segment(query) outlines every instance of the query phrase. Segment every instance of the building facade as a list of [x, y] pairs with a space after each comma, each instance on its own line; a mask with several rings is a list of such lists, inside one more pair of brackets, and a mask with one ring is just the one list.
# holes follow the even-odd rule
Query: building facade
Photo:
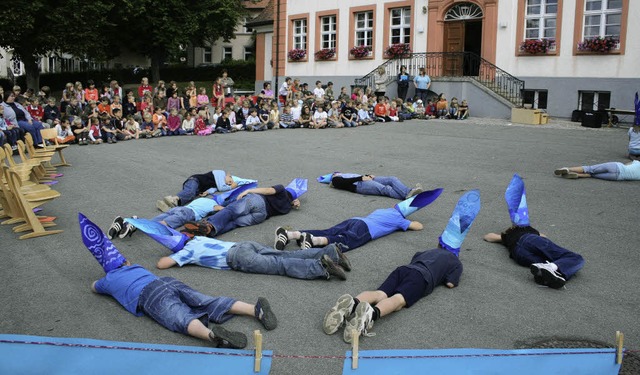
[[[399, 64], [409, 65], [411, 74], [416, 74], [420, 63], [407, 58], [390, 62], [386, 49], [395, 44], [407, 44], [414, 54], [465, 53], [480, 56], [483, 64], [524, 82], [520, 94], [524, 103], [546, 110], [553, 116], [569, 117], [574, 109], [593, 110], [612, 107], [630, 109], [633, 104], [633, 95], [640, 87], [640, 1], [623, 0], [415, 0], [380, 2], [366, 0], [309, 2], [300, 0], [271, 0], [268, 9], [273, 17], [257, 25], [256, 88], [261, 87], [262, 81], [281, 81], [285, 76], [298, 77], [304, 82], [333, 81], [336, 86], [352, 86], [356, 78], [361, 78], [382, 65], [390, 75], [395, 75]], [[450, 55], [440, 56], [440, 69], [434, 70], [432, 90], [452, 96], [468, 97], [469, 102], [491, 100], [497, 102], [489, 106], [500, 117], [506, 117], [514, 103], [500, 100], [499, 88], [490, 84], [477, 84], [477, 70], [464, 68], [454, 74], [446, 69]], [[386, 91], [390, 96], [395, 95], [395, 83], [390, 81]], [[365, 47], [366, 51], [356, 51], [354, 47]], [[428, 57], [422, 65], [432, 65]], [[301, 50], [307, 52], [301, 58]]]

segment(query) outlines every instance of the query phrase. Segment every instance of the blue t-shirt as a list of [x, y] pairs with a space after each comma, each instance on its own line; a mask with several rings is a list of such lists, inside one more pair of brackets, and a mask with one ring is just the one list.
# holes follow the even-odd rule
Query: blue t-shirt
[[419, 252], [414, 255], [410, 264], [405, 267], [419, 271], [428, 285], [424, 295], [430, 294], [436, 286], [447, 283], [451, 283], [455, 286], [459, 285], [460, 278], [463, 270], [463, 266], [458, 257], [449, 251], [441, 248]]
[[628, 129], [629, 143], [628, 148], [631, 149], [640, 149], [640, 132], [634, 132], [634, 127], [632, 127]]
[[196, 236], [184, 246], [184, 248], [170, 256], [181, 267], [186, 264], [194, 264], [210, 268], [226, 270], [230, 268], [226, 260], [229, 249], [236, 244], [233, 242], [227, 242], [200, 236]]
[[617, 163], [619, 172], [618, 180], [640, 180], [640, 161], [634, 160], [631, 164], [627, 165], [621, 163]]
[[424, 76], [419, 75], [414, 77], [414, 82], [417, 88], [420, 89], [428, 89], [428, 86], [431, 81], [430, 77], [426, 75]]
[[111, 271], [96, 282], [95, 289], [98, 293], [110, 295], [114, 298], [129, 312], [137, 316], [142, 316], [143, 312], [138, 312], [137, 308], [140, 294], [145, 287], [150, 283], [159, 278], [138, 264], [130, 266], [124, 266]]
[[206, 216], [213, 211], [213, 208], [217, 203], [213, 200], [209, 198], [197, 198], [185, 206], [193, 211], [195, 216], [195, 220], [197, 221], [201, 219]]
[[394, 208], [388, 208], [384, 209], [377, 209], [366, 217], [356, 217], [353, 219], [358, 219], [365, 222], [369, 230], [372, 240], [378, 238], [382, 237], [399, 230], [406, 231], [409, 227], [411, 221], [403, 217], [401, 213]]

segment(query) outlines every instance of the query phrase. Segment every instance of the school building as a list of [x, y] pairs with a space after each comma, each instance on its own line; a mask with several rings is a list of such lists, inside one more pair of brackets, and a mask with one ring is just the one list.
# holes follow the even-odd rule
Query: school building
[[336, 92], [342, 86], [372, 86], [374, 70], [383, 66], [388, 76], [387, 97], [396, 95], [395, 78], [401, 65], [406, 65], [411, 75], [418, 74], [418, 68], [425, 67], [432, 80], [431, 91], [468, 100], [475, 116], [509, 118], [512, 107], [526, 105], [546, 110], [551, 116], [569, 118], [573, 110], [596, 110], [606, 108], [633, 109], [633, 95], [640, 87], [640, 0], [415, 0], [380, 2], [365, 0], [339, 1], [271, 0], [257, 17], [246, 24], [256, 31], [256, 89], [260, 90], [264, 81], [280, 84], [286, 76], [298, 78], [312, 87], [316, 80], [333, 81]]

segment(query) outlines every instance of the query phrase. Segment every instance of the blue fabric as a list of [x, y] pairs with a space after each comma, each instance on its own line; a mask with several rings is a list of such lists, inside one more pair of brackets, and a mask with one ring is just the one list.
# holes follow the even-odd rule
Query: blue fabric
[[152, 238], [153, 239], [173, 252], [175, 252], [183, 248], [185, 243], [189, 240], [189, 237], [171, 228], [161, 224], [158, 222], [146, 219], [140, 219], [126, 218], [125, 222], [129, 223]]
[[325, 279], [329, 276], [327, 272], [320, 262], [320, 258], [326, 254], [332, 259], [337, 262], [338, 258], [335, 245], [331, 244], [322, 248], [315, 248], [290, 251], [280, 251], [258, 243], [250, 241], [239, 242], [229, 250], [228, 257], [229, 265], [235, 270], [250, 273], [275, 275], [279, 275], [302, 279], [314, 279], [321, 278]]
[[287, 185], [285, 189], [290, 193], [293, 200], [297, 199], [305, 193], [308, 189], [308, 179], [296, 178]]
[[481, 208], [480, 194], [479, 190], [471, 190], [463, 195], [459, 200], [449, 220], [445, 229], [439, 238], [439, 242], [442, 247], [458, 256], [461, 245], [469, 231], [470, 227]]
[[635, 104], [635, 119], [634, 124], [636, 125], [640, 125], [640, 102], [638, 92], [636, 92], [635, 95], [634, 106]]
[[356, 182], [356, 192], [360, 194], [369, 195], [387, 196], [396, 199], [403, 200], [411, 190], [396, 177], [390, 176], [376, 176], [373, 180], [361, 181]]
[[222, 192], [227, 191], [231, 189], [231, 186], [227, 185], [226, 182], [226, 172], [223, 170], [213, 170], [212, 173], [216, 182], [217, 190], [218, 191]]
[[216, 269], [228, 270], [230, 268], [227, 262], [227, 252], [237, 243], [221, 241], [211, 238], [199, 236], [195, 236], [192, 240], [187, 243], [184, 248], [169, 256], [181, 267], [187, 264], [194, 264], [205, 267]]
[[247, 194], [246, 196], [229, 204], [227, 207], [211, 216], [205, 219], [215, 227], [215, 235], [219, 235], [235, 229], [237, 227], [249, 226], [261, 223], [267, 219], [267, 214], [266, 203], [262, 196], [258, 194]]
[[406, 231], [411, 223], [411, 221], [407, 219], [394, 208], [388, 208], [384, 209], [379, 209], [374, 211], [366, 217], [355, 217], [354, 219], [362, 220], [367, 226], [367, 227], [372, 239], [376, 239], [382, 237], [399, 230]]
[[513, 349], [509, 350], [493, 349], [475, 349], [458, 348], [454, 349], [384, 350], [359, 351], [358, 370], [352, 370], [352, 351], [347, 351], [342, 374], [365, 374], [369, 375], [408, 374], [426, 373], [425, 368], [432, 374], [473, 374], [478, 375], [501, 374], [536, 375], [542, 374], [549, 375], [564, 375], [569, 374], [592, 375], [617, 375], [621, 366], [615, 363], [615, 348], [595, 349]]
[[330, 183], [333, 176], [333, 173], [331, 173], [321, 176], [320, 175], [317, 179], [318, 182], [323, 183], [329, 184]]
[[236, 300], [228, 297], [215, 297], [206, 295], [195, 290], [183, 283], [171, 277], [163, 277], [148, 284], [140, 294], [139, 303], [140, 310], [164, 327], [172, 331], [187, 334], [188, 323], [198, 318], [206, 327], [210, 321], [219, 324], [231, 319], [234, 315], [228, 313]]
[[629, 141], [628, 147], [630, 150], [633, 149], [640, 149], [640, 132], [638, 132], [634, 131], [634, 127], [630, 127], [628, 131]]
[[439, 197], [443, 190], [442, 188], [432, 190], [423, 192], [405, 200], [395, 205], [396, 210], [402, 214], [405, 218], [420, 209], [430, 204], [434, 201]]
[[[254, 350], [223, 349], [207, 347], [122, 342], [79, 338], [66, 338], [1, 334], [0, 339], [0, 374], [24, 374], [75, 375], [150, 374], [159, 375], [196, 374], [207, 368], [212, 369], [221, 374], [254, 375]], [[272, 351], [263, 351], [263, 356], [260, 374], [267, 375], [270, 371]], [[42, 344], [34, 346], [33, 342]]]
[[622, 164], [619, 168], [619, 179], [624, 180], [640, 180], [640, 161], [635, 160], [629, 165]]
[[124, 266], [109, 272], [95, 283], [95, 289], [98, 293], [112, 296], [115, 299], [129, 312], [137, 316], [142, 316], [143, 312], [138, 310], [139, 298], [144, 288], [152, 282], [159, 278], [138, 264], [131, 266]]
[[[258, 186], [257, 182], [251, 182], [247, 183], [244, 183], [236, 188], [226, 192], [219, 194], [213, 195], [212, 198], [217, 204], [225, 207], [237, 199], [238, 195], [245, 191], [250, 189], [257, 188]], [[250, 181], [249, 179], [244, 181]]]
[[100, 229], [99, 227], [92, 222], [85, 216], [79, 212], [78, 217], [82, 239], [84, 244], [104, 269], [105, 273], [107, 273], [121, 266], [126, 260], [120, 253], [114, 245]]
[[197, 198], [185, 206], [193, 211], [195, 218], [195, 220], [199, 220], [208, 215], [212, 212], [214, 207], [217, 203], [216, 201], [208, 198]]
[[523, 180], [518, 174], [515, 173], [505, 192], [505, 198], [512, 223], [517, 226], [526, 226], [530, 225], [526, 195], [526, 189]]
[[428, 85], [431, 81], [430, 77], [428, 75], [420, 76], [422, 75], [418, 75], [414, 77], [414, 82], [416, 85], [416, 89], [426, 90], [428, 89]]
[[150, 220], [161, 223], [163, 220], [167, 226], [174, 229], [180, 227], [189, 221], [197, 220], [194, 210], [193, 210], [186, 206], [179, 206], [171, 208], [169, 211], [156, 216]]
[[373, 240], [367, 225], [362, 219], [353, 218], [344, 221], [330, 228], [323, 230], [303, 230], [300, 232], [305, 232], [318, 237], [326, 237], [329, 243], [339, 243], [345, 246], [342, 250], [344, 252], [350, 251], [363, 245]]
[[232, 175], [232, 178], [234, 181], [238, 186], [242, 186], [248, 184], [256, 183], [259, 181], [251, 179], [246, 179], [236, 176]]
[[527, 267], [534, 263], [544, 263], [547, 261], [557, 264], [559, 270], [565, 277], [568, 280], [583, 267], [585, 261], [582, 256], [557, 245], [547, 238], [532, 234], [525, 234], [521, 236], [511, 254], [512, 258], [520, 265]]

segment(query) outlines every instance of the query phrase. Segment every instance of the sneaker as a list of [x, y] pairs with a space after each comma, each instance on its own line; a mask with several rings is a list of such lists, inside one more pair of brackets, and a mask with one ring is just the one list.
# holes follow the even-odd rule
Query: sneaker
[[117, 216], [114, 220], [110, 227], [108, 231], [108, 239], [112, 239], [116, 237], [122, 230], [125, 224], [123, 219], [121, 216]]
[[314, 247], [313, 244], [313, 237], [311, 234], [307, 233], [302, 233], [299, 241], [301, 249], [309, 249]]
[[351, 266], [351, 262], [349, 260], [343, 252], [343, 247], [347, 250], [346, 246], [338, 243], [334, 245], [336, 246], [335, 247], [338, 258], [338, 265], [342, 267], [345, 271], [350, 272], [352, 268]]
[[343, 338], [345, 342], [352, 343], [353, 340], [354, 330], [356, 335], [373, 336], [376, 334], [367, 332], [373, 327], [373, 309], [368, 302], [360, 302], [356, 308], [355, 315], [351, 320], [347, 321], [345, 326]]
[[354, 306], [354, 300], [352, 296], [348, 294], [345, 294], [338, 298], [335, 304], [325, 315], [323, 322], [323, 329], [326, 334], [330, 335], [336, 332], [343, 324], [348, 316], [350, 316]]
[[218, 325], [213, 325], [209, 334], [209, 340], [213, 343], [214, 347], [221, 348], [227, 348], [242, 349], [247, 346], [247, 336], [240, 332], [229, 331]]
[[566, 279], [558, 272], [558, 267], [554, 263], [549, 262], [545, 263], [535, 263], [530, 266], [530, 270], [534, 277], [534, 281], [539, 284], [547, 286], [555, 289], [559, 289], [563, 287], [566, 283]]
[[418, 187], [419, 184], [417, 184], [416, 187], [410, 190], [405, 199], [411, 198], [412, 197], [423, 192], [422, 186]]
[[321, 264], [324, 268], [328, 274], [327, 280], [332, 276], [336, 277], [342, 280], [346, 280], [346, 275], [344, 269], [332, 260], [329, 256], [325, 254], [321, 259]]
[[271, 309], [270, 305], [267, 299], [263, 297], [259, 297], [257, 302], [255, 306], [255, 316], [262, 324], [266, 330], [274, 330], [277, 326], [277, 319], [274, 313]]
[[175, 207], [179, 206], [179, 197], [175, 196], [167, 196], [163, 198], [164, 202], [166, 202], [169, 207]]
[[565, 167], [566, 168], [561, 168], [554, 170], [554, 175], [559, 176], [563, 176], [569, 173], [570, 172], [569, 169]]
[[109, 144], [113, 143], [113, 142], [111, 138], [108, 138], [107, 143]]
[[159, 200], [156, 202], [156, 206], [160, 211], [165, 212], [169, 211], [172, 207], [171, 207], [163, 200]]
[[193, 221], [187, 222], [184, 226], [185, 231], [194, 235], [203, 236], [208, 236], [211, 234], [212, 237], [215, 233], [215, 230], [212, 224], [208, 223], [206, 220], [202, 220], [198, 222]]
[[282, 227], [278, 227], [275, 232], [275, 241], [274, 248], [278, 250], [284, 250], [289, 241], [287, 234], [287, 231], [283, 228]]
[[[136, 227], [129, 223], [124, 223], [124, 225], [123, 229], [120, 233], [118, 238], [122, 239], [128, 236], [131, 236], [137, 229]], [[132, 218], [137, 219], [138, 217], [134, 215]]]
[[561, 177], [568, 179], [577, 179], [579, 178], [578, 173], [573, 172], [569, 172]]

